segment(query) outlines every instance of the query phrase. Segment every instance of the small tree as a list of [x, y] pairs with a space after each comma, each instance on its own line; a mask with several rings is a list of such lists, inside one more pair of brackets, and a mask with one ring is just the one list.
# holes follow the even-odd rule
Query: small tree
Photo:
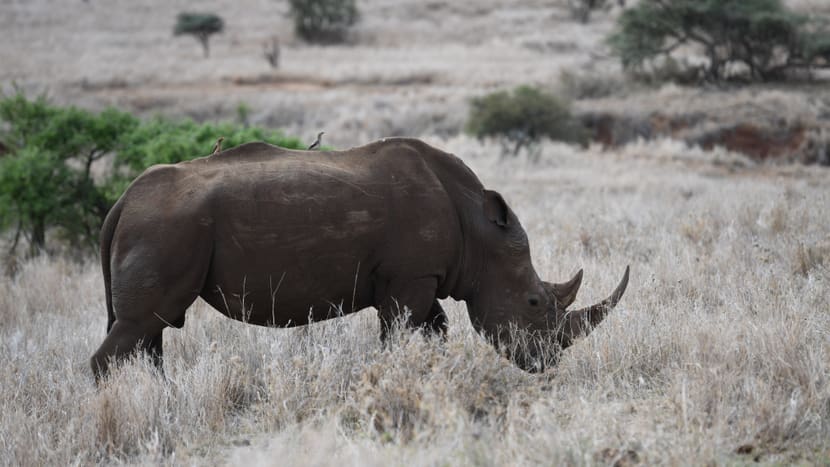
[[308, 42], [327, 43], [342, 42], [345, 38], [348, 29], [357, 22], [359, 15], [355, 0], [289, 0], [290, 6], [290, 16], [294, 19], [295, 33]]
[[[523, 147], [528, 147], [545, 137], [555, 140], [583, 143], [587, 140], [587, 130], [572, 116], [568, 105], [553, 95], [533, 87], [521, 86], [511, 92], [501, 91], [473, 99], [466, 131], [479, 138], [496, 137], [513, 146], [512, 154], [516, 155]], [[505, 145], [505, 152], [509, 151]]]
[[0, 160], [0, 224], [5, 228], [14, 228], [15, 232], [10, 249], [12, 253], [17, 247], [22, 235], [28, 240], [30, 257], [45, 247], [47, 227], [71, 221], [74, 225], [71, 194], [72, 188], [77, 182], [77, 177], [55, 154], [36, 148], [28, 148], [21, 151], [14, 157], [8, 157]]
[[789, 10], [778, 0], [643, 0], [635, 6], [625, 11], [618, 20], [617, 30], [608, 40], [621, 59], [624, 67], [636, 71], [662, 57], [667, 57], [680, 46], [693, 45], [703, 52], [709, 62], [702, 68], [707, 78], [713, 81], [720, 81], [728, 78], [733, 65], [738, 64], [745, 66], [751, 79], [764, 81], [781, 78], [791, 69], [809, 69], [820, 66], [827, 66], [830, 55], [830, 34], [822, 30], [822, 24]]
[[15, 229], [12, 250], [16, 248], [21, 235], [29, 240], [30, 255], [45, 248], [46, 230], [54, 227], [63, 238], [74, 244], [94, 242], [99, 228], [111, 205], [102, 187], [96, 184], [92, 172], [92, 164], [106, 155], [118, 149], [121, 135], [132, 130], [139, 122], [131, 116], [109, 108], [98, 115], [73, 107], [61, 108], [50, 105], [43, 96], [31, 101], [19, 94], [0, 99], [0, 127], [5, 127], [0, 136], [9, 149], [9, 153], [0, 160], [0, 230], [11, 228]]
[[183, 34], [192, 35], [199, 41], [203, 48], [205, 58], [209, 57], [209, 39], [211, 35], [222, 32], [224, 28], [224, 22], [220, 17], [214, 14], [204, 13], [179, 13], [174, 29], [174, 36], [178, 36]]

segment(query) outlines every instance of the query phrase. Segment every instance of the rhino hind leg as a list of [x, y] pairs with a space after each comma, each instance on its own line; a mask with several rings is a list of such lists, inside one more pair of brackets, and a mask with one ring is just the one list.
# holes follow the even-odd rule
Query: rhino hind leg
[[163, 326], [142, 326], [136, 323], [121, 321], [116, 320], [104, 341], [91, 359], [91, 366], [97, 381], [108, 373], [111, 365], [120, 361], [137, 351], [144, 351], [149, 355], [157, 368], [161, 368], [163, 363], [162, 338]]
[[132, 225], [122, 219], [118, 228], [123, 228], [124, 240], [114, 243], [110, 287], [109, 291], [115, 320], [102, 344], [92, 357], [92, 368], [97, 380], [107, 374], [111, 361], [119, 362], [137, 351], [147, 353], [156, 366], [161, 369], [163, 360], [162, 333], [166, 327], [183, 327], [187, 309], [196, 299], [203, 288], [212, 256], [211, 238], [202, 231], [173, 231], [169, 228], [150, 228], [144, 225]]
[[442, 316], [443, 312], [435, 299], [437, 288], [437, 279], [433, 277], [405, 280], [393, 279], [376, 288], [375, 297], [375, 306], [378, 310], [381, 328], [381, 340], [386, 341], [394, 323], [408, 311], [409, 315], [405, 323], [408, 328], [427, 327], [433, 329], [433, 321], [440, 330], [440, 319], [434, 305], [438, 305]]
[[[133, 268], [119, 271], [119, 279], [113, 282], [113, 299], [115, 320], [108, 334], [99, 348], [92, 357], [91, 365], [97, 381], [107, 374], [112, 362], [119, 362], [136, 352], [144, 352], [150, 357], [155, 366], [161, 370], [163, 365], [163, 330], [168, 327], [180, 327], [184, 324], [186, 309], [196, 300], [201, 279], [199, 272], [179, 273], [179, 281], [156, 274], [151, 276], [153, 270]], [[165, 283], [173, 283], [179, 285], [174, 289], [166, 289], [161, 286]], [[148, 284], [152, 285], [139, 288], [130, 287], [131, 284]], [[157, 278], [154, 283], [147, 278]]]

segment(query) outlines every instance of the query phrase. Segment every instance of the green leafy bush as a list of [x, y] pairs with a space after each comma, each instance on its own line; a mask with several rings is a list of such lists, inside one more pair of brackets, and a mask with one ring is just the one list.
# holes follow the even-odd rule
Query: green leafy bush
[[305, 149], [300, 139], [285, 137], [280, 132], [267, 130], [257, 127], [246, 127], [233, 123], [198, 123], [190, 120], [174, 121], [163, 118], [156, 118], [146, 122], [123, 137], [123, 147], [116, 156], [116, 165], [123, 165], [139, 172], [154, 164], [171, 164], [208, 155], [218, 136], [224, 136], [223, 147], [228, 149], [250, 141], [262, 141], [288, 148]]
[[92, 240], [111, 205], [93, 181], [92, 164], [111, 152], [119, 149], [121, 135], [131, 131], [140, 124], [134, 117], [110, 108], [97, 115], [74, 107], [62, 108], [51, 106], [42, 96], [32, 101], [18, 94], [0, 99], [0, 121], [5, 128], [0, 138], [10, 152], [0, 160], [0, 228], [14, 228], [15, 232], [12, 249], [16, 248], [21, 235], [27, 239], [32, 254], [44, 248], [47, 228], [55, 227], [62, 238], [69, 240], [74, 245]]
[[289, 0], [290, 6], [290, 15], [293, 19], [296, 34], [308, 42], [325, 43], [335, 43], [343, 41], [349, 28], [357, 22], [359, 15], [355, 0]]
[[545, 137], [559, 141], [584, 143], [587, 139], [587, 131], [571, 114], [568, 104], [551, 94], [530, 86], [521, 86], [511, 92], [501, 91], [473, 99], [466, 130], [478, 138], [491, 137], [500, 138], [505, 144], [505, 153], [508, 144], [513, 146], [512, 152], [515, 156], [523, 147], [528, 147]]
[[635, 6], [625, 11], [618, 20], [617, 30], [608, 39], [627, 70], [641, 70], [659, 58], [668, 56], [680, 47], [693, 46], [703, 52], [708, 63], [701, 67], [705, 77], [712, 81], [721, 81], [729, 78], [736, 65], [745, 67], [748, 79], [764, 81], [783, 78], [792, 70], [827, 66], [830, 55], [830, 35], [819, 22], [789, 10], [778, 0], [643, 0]]
[[179, 13], [177, 17], [177, 21], [174, 27], [174, 36], [185, 35], [192, 35], [199, 41], [203, 48], [204, 56], [209, 57], [209, 39], [211, 35], [224, 31], [224, 22], [218, 15], [207, 13]]
[[22, 234], [27, 237], [32, 255], [45, 246], [47, 227], [56, 226], [67, 227], [73, 230], [77, 227], [73, 197], [78, 176], [53, 153], [42, 151], [36, 148], [26, 148], [13, 157], [0, 159], [0, 228], [16, 228], [11, 249], [16, 248]]
[[[172, 121], [159, 118], [143, 122], [129, 114], [111, 108], [97, 114], [77, 108], [52, 106], [43, 96], [30, 101], [21, 93], [0, 98], [0, 142], [10, 151], [0, 158], [0, 231], [13, 231], [11, 250], [15, 251], [21, 239], [27, 239], [31, 255], [46, 249], [47, 232], [75, 247], [92, 247], [96, 246], [100, 226], [109, 210], [135, 176], [151, 165], [161, 163], [173, 163], [208, 155], [219, 136], [224, 136], [224, 147], [229, 148], [249, 141], [263, 141], [289, 148], [303, 148], [304, 144], [298, 139], [285, 137], [278, 132], [231, 123], [201, 124], [190, 121]], [[93, 171], [93, 164], [100, 160], [101, 169]]]

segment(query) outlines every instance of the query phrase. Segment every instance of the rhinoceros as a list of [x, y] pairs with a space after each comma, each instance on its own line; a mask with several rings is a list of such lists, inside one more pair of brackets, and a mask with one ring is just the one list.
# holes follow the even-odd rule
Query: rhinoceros
[[[581, 270], [569, 281], [557, 284], [540, 280], [532, 264], [526, 232], [499, 192], [485, 189], [475, 174], [458, 158], [416, 139], [390, 138], [344, 151], [293, 151], [263, 143], [248, 143], [214, 155], [176, 164], [152, 166], [139, 176], [110, 210], [101, 230], [101, 256], [108, 316], [106, 339], [90, 360], [96, 379], [107, 374], [109, 365], [138, 350], [146, 351], [161, 368], [163, 329], [184, 326], [186, 309], [199, 297], [226, 316], [252, 324], [281, 327], [299, 326], [372, 307], [377, 308], [383, 340], [397, 318], [410, 327], [445, 334], [448, 320], [438, 300], [449, 297], [466, 302], [472, 326], [498, 346], [511, 345], [512, 328], [546, 336], [561, 349], [570, 346], [576, 336], [590, 332], [620, 300], [628, 281], [628, 267], [619, 285], [609, 298], [586, 309], [568, 310], [583, 279]], [[511, 354], [515, 363], [529, 372], [542, 369], [539, 346], [525, 346]]]

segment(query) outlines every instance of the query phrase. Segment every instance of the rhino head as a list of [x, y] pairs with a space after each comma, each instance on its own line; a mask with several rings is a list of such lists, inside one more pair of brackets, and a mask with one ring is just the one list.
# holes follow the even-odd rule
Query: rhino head
[[[555, 360], [559, 351], [570, 346], [577, 337], [587, 334], [604, 319], [620, 300], [628, 284], [629, 270], [627, 266], [620, 284], [608, 298], [592, 306], [574, 310], [567, 309], [575, 301], [583, 276], [582, 269], [568, 282], [554, 283], [541, 280], [532, 265], [526, 233], [516, 217], [498, 193], [485, 189], [483, 204], [486, 221], [479, 225], [481, 238], [475, 263], [474, 291], [466, 299], [471, 321], [479, 332], [493, 341], [496, 346], [507, 352], [517, 366], [528, 371], [543, 371], [546, 361]], [[544, 348], [545, 344], [556, 348]]]

